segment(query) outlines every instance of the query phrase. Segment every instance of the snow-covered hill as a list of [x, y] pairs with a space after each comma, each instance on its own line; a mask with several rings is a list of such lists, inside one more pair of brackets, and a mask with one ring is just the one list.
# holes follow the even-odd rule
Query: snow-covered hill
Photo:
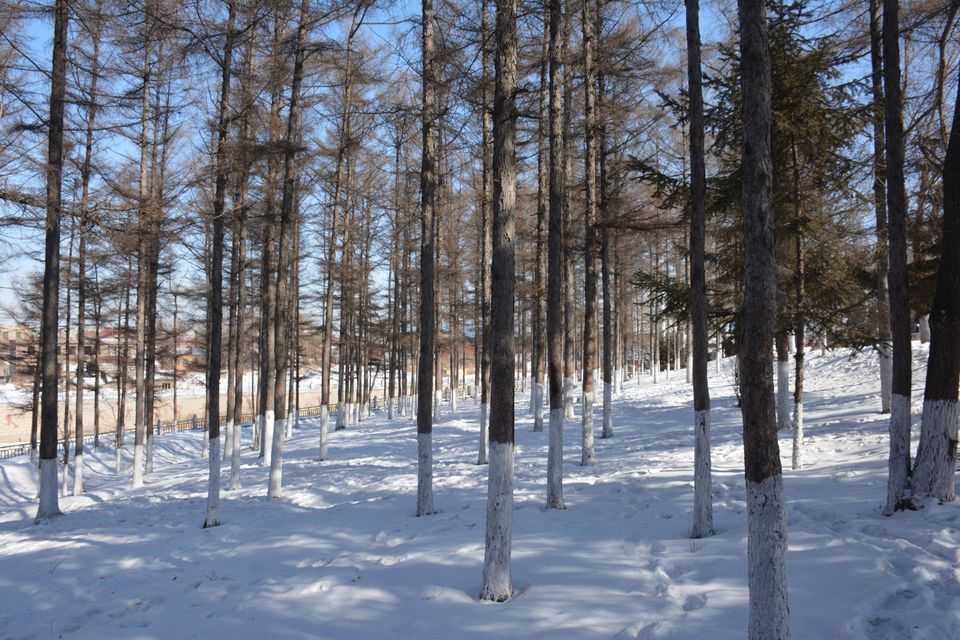
[[[435, 516], [415, 518], [415, 426], [406, 417], [389, 424], [380, 414], [356, 429], [331, 433], [329, 462], [317, 463], [317, 427], [307, 422], [285, 446], [284, 499], [266, 500], [266, 471], [244, 450], [243, 490], [222, 493], [220, 528], [202, 530], [207, 476], [198, 433], [183, 433], [159, 438], [156, 469], [142, 490], [129, 491], [129, 478], [114, 476], [112, 449], [86, 455], [88, 494], [60, 501], [66, 516], [35, 527], [35, 475], [26, 458], [4, 461], [0, 471], [0, 638], [382, 638], [439, 639], [744, 638], [746, 622], [746, 524], [739, 422], [728, 361], [720, 374], [712, 374], [715, 537], [690, 541], [692, 494], [692, 416], [689, 387], [678, 374], [655, 385], [646, 377], [629, 381], [614, 403], [615, 438], [597, 441], [598, 465], [579, 467], [579, 421], [568, 421], [565, 442], [565, 511], [544, 511], [547, 436], [533, 432], [525, 398], [518, 398], [513, 580], [519, 594], [503, 605], [478, 601], [483, 553], [486, 469], [475, 465], [479, 410], [469, 402], [456, 414], [445, 413], [435, 428]], [[780, 438], [790, 521], [788, 564], [792, 630], [794, 639], [960, 639], [960, 504], [926, 504], [924, 509], [887, 518], [880, 514], [886, 479], [887, 419], [877, 413], [875, 356], [838, 351], [808, 357], [805, 469], [790, 471], [790, 432]], [[925, 355], [917, 344], [914, 411], [918, 411]]]

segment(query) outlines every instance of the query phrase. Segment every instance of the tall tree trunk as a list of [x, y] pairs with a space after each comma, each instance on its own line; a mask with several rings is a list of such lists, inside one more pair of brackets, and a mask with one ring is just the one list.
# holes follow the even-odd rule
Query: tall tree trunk
[[235, 35], [235, 3], [231, 0], [228, 4], [228, 14], [223, 58], [221, 62], [221, 87], [219, 99], [215, 164], [215, 184], [212, 217], [212, 230], [210, 260], [210, 299], [208, 303], [210, 319], [208, 346], [206, 391], [207, 428], [209, 435], [209, 468], [207, 506], [203, 528], [220, 526], [219, 505], [221, 456], [220, 451], [220, 387], [222, 336], [222, 272], [223, 262], [224, 216], [228, 167], [225, 148], [227, 136], [232, 57]]
[[[570, 241], [566, 236], [567, 230], [572, 227], [573, 153], [572, 147], [573, 85], [572, 69], [568, 60], [564, 60], [563, 73], [563, 111], [561, 141], [563, 160], [562, 178], [563, 182], [563, 193], [562, 210], [564, 229], [563, 256], [563, 285], [564, 289], [563, 310], [563, 331], [564, 401], [565, 419], [575, 418], [574, 406], [576, 366], [576, 331], [575, 308], [576, 304], [575, 283], [574, 251]], [[561, 17], [561, 35], [564, 51], [569, 51], [571, 35], [570, 14], [572, 10], [568, 8]]]
[[309, 1], [302, 0], [300, 10], [295, 50], [288, 119], [285, 140], [284, 168], [280, 215], [280, 227], [276, 278], [274, 328], [275, 342], [274, 414], [279, 417], [279, 422], [274, 428], [268, 490], [268, 498], [279, 498], [282, 487], [282, 464], [283, 442], [289, 419], [287, 415], [287, 389], [290, 366], [289, 348], [290, 326], [292, 316], [290, 302], [292, 295], [290, 284], [292, 273], [293, 239], [296, 190], [299, 172], [295, 164], [300, 111], [300, 105]]
[[434, 298], [434, 225], [436, 190], [436, 158], [435, 138], [436, 116], [435, 110], [436, 100], [434, 37], [434, 9], [432, 0], [422, 0], [422, 62], [423, 70], [422, 93], [421, 226], [421, 254], [420, 258], [421, 288], [420, 319], [420, 348], [418, 374], [417, 438], [418, 448], [417, 516], [433, 514], [432, 467], [432, 407], [435, 303]]
[[775, 334], [775, 346], [777, 369], [777, 378], [776, 382], [777, 396], [776, 404], [777, 426], [778, 430], [788, 429], [790, 425], [790, 398], [789, 371], [789, 338], [786, 327]]
[[705, 267], [706, 193], [703, 105], [699, 16], [699, 0], [685, 0], [686, 12], [687, 64], [689, 106], [689, 131], [691, 219], [690, 228], [690, 267], [692, 354], [691, 378], [694, 398], [694, 513], [691, 538], [699, 538], [713, 535], [713, 516], [711, 490], [710, 411], [710, 399], [707, 372], [708, 351], [707, 302]]
[[60, 515], [57, 491], [57, 450], [58, 366], [57, 359], [59, 268], [59, 254], [63, 157], [63, 131], [66, 84], [66, 52], [69, 11], [67, 0], [56, 0], [54, 8], [54, 29], [49, 116], [46, 189], [45, 250], [41, 331], [42, 385], [40, 439], [39, 503], [36, 518], [38, 522]]
[[[599, 174], [599, 217], [601, 224], [601, 282], [603, 303], [602, 314], [603, 414], [601, 439], [613, 437], [612, 402], [614, 366], [613, 357], [614, 352], [613, 335], [613, 300], [614, 294], [611, 281], [611, 241], [609, 231], [606, 225], [609, 207], [607, 165], [607, 132], [605, 106], [606, 100], [606, 88], [605, 75], [601, 68], [597, 74], [597, 111], [599, 146], [598, 152]], [[597, 0], [596, 20], [597, 24], [596, 29], [598, 48], [602, 49], [603, 25], [603, 0]]]
[[904, 153], [900, 69], [898, 0], [883, 0], [883, 57], [886, 147], [886, 201], [889, 218], [889, 279], [891, 322], [893, 346], [892, 400], [887, 498], [884, 513], [888, 515], [913, 505], [909, 494], [910, 476], [911, 382], [912, 356], [909, 301], [907, 287], [906, 195], [904, 181]]
[[514, 217], [516, 194], [516, 175], [514, 166], [515, 132], [517, 117], [515, 102], [517, 55], [516, 30], [516, 0], [505, 0], [497, 4], [496, 19], [496, 49], [494, 105], [493, 196], [493, 245], [491, 279], [492, 290], [490, 344], [492, 366], [490, 444], [484, 565], [481, 593], [481, 599], [503, 602], [512, 595], [511, 569], [515, 419], [514, 412], [514, 284], [515, 280]]
[[101, 385], [100, 362], [99, 356], [101, 347], [102, 313], [102, 294], [96, 264], [94, 270], [95, 293], [96, 299], [94, 307], [94, 319], [95, 331], [93, 352], [92, 369], [95, 375], [94, 384], [94, 451], [100, 448], [100, 405]]
[[66, 497], [69, 493], [69, 467], [71, 447], [71, 414], [70, 391], [69, 387], [71, 360], [71, 342], [70, 337], [72, 329], [72, 274], [74, 245], [76, 233], [76, 219], [71, 217], [70, 233], [68, 247], [68, 252], [65, 270], [66, 278], [65, 288], [66, 292], [65, 301], [65, 339], [64, 343], [65, 363], [64, 369], [65, 375], [63, 418], [63, 475], [61, 487], [61, 496]]
[[958, 85], [958, 100], [955, 104], [954, 116], [942, 174], [943, 196], [943, 233], [940, 245], [941, 251], [935, 296], [930, 315], [931, 341], [929, 352], [920, 438], [913, 478], [915, 495], [936, 497], [941, 503], [956, 500], [955, 475], [958, 434], [958, 389], [960, 385], [960, 256], [960, 85]]
[[805, 255], [804, 236], [806, 224], [802, 214], [801, 199], [800, 171], [796, 141], [791, 142], [793, 178], [794, 222], [796, 228], [795, 243], [796, 268], [794, 277], [795, 297], [794, 330], [795, 349], [794, 351], [795, 363], [792, 469], [802, 469], [802, 447], [804, 434], [803, 411], [804, 377], [804, 339], [806, 319], [805, 310]]
[[143, 483], [145, 456], [146, 421], [150, 420], [145, 414], [146, 314], [149, 282], [148, 245], [148, 158], [150, 115], [150, 90], [152, 62], [152, 40], [153, 30], [152, 3], [147, 0], [144, 10], [144, 53], [142, 73], [142, 89], [139, 142], [140, 148], [138, 201], [137, 290], [137, 306], [135, 348], [135, 384], [136, 388], [135, 413], [135, 443], [132, 488], [140, 488]]
[[[351, 143], [351, 117], [353, 82], [352, 67], [352, 47], [353, 39], [365, 14], [365, 3], [358, 3], [347, 38], [345, 55], [343, 111], [341, 115], [341, 138], [338, 146], [333, 191], [330, 226], [330, 238], [327, 250], [326, 263], [326, 276], [324, 306], [324, 333], [322, 345], [321, 362], [322, 373], [320, 431], [318, 460], [325, 462], [328, 458], [328, 447], [330, 388], [332, 364], [334, 285], [334, 273], [340, 212], [341, 192], [343, 188], [344, 169], [348, 147]], [[343, 360], [341, 352], [338, 378], [342, 381]], [[342, 394], [342, 382], [338, 387], [338, 399]], [[341, 319], [344, 312], [344, 302], [341, 300]], [[337, 428], [343, 428], [338, 421]]]
[[83, 494], [83, 464], [84, 442], [83, 407], [84, 391], [83, 382], [86, 365], [85, 343], [86, 274], [86, 242], [92, 225], [89, 210], [89, 189], [92, 158], [93, 138], [98, 102], [97, 87], [99, 72], [100, 19], [97, 13], [91, 22], [93, 47], [90, 66], [90, 83], [88, 87], [88, 105], [83, 159], [81, 167], [81, 193], [78, 261], [78, 309], [77, 324], [78, 328], [76, 390], [76, 430], [75, 467], [73, 495], [77, 496]]
[[487, 464], [489, 403], [491, 354], [490, 352], [491, 276], [492, 228], [490, 216], [491, 202], [491, 181], [492, 151], [490, 144], [491, 115], [490, 111], [491, 103], [489, 74], [490, 34], [487, 0], [481, 0], [482, 64], [481, 92], [482, 97], [481, 112], [482, 137], [481, 141], [482, 167], [481, 190], [481, 273], [481, 314], [482, 320], [481, 343], [480, 436], [477, 464]]
[[[277, 243], [276, 234], [279, 224], [276, 196], [276, 185], [278, 169], [276, 154], [268, 156], [268, 164], [264, 196], [266, 203], [262, 253], [260, 302], [261, 306], [259, 382], [259, 421], [261, 426], [260, 455], [263, 466], [271, 466], [273, 434], [275, 429], [275, 403], [276, 351], [275, 316], [278, 312], [276, 305], [276, 293]], [[273, 79], [271, 91], [271, 109], [269, 119], [269, 128], [271, 139], [280, 139], [280, 113], [283, 100], [283, 89], [280, 77], [282, 73], [282, 43], [285, 36], [285, 18], [278, 6], [275, 18], [273, 41]]]
[[596, 313], [597, 309], [596, 236], [596, 168], [597, 154], [595, 129], [596, 125], [595, 74], [594, 62], [595, 26], [592, 14], [593, 0], [584, 0], [581, 4], [584, 64], [585, 144], [585, 172], [584, 258], [585, 290], [582, 375], [582, 446], [581, 465], [590, 465], [596, 462], [593, 419], [594, 389], [596, 362]]
[[547, 73], [549, 58], [549, 12], [543, 12], [543, 31], [541, 40], [539, 89], [538, 100], [539, 111], [537, 141], [537, 209], [535, 273], [535, 302], [533, 324], [533, 368], [532, 372], [534, 380], [533, 393], [534, 432], [543, 432], [543, 411], [545, 391], [546, 347], [546, 308], [545, 304], [547, 271], [547, 258], [546, 241], [549, 192], [548, 173], [549, 162], [548, 145], [549, 110]]
[[744, 225], [745, 275], [740, 352], [740, 369], [745, 467], [748, 514], [748, 575], [749, 597], [748, 637], [752, 640], [786, 640], [790, 635], [786, 572], [787, 524], [777, 434], [771, 359], [776, 313], [777, 273], [775, 259], [772, 190], [770, 60], [765, 3], [760, 0], [739, 0], [743, 109], [742, 195]]
[[550, 26], [549, 51], [550, 62], [549, 77], [549, 173], [548, 275], [547, 308], [553, 311], [547, 314], [548, 370], [550, 392], [549, 405], [550, 409], [549, 426], [547, 483], [547, 508], [565, 509], [562, 488], [564, 398], [562, 360], [563, 356], [563, 332], [562, 317], [560, 313], [563, 275], [563, 162], [561, 132], [561, 110], [563, 75], [562, 64], [562, 41], [560, 37], [560, 25], [562, 17], [562, 0], [550, 0], [548, 5]]
[[874, 258], [874, 267], [876, 272], [878, 343], [880, 374], [881, 413], [891, 413], [891, 391], [892, 373], [890, 308], [889, 287], [887, 279], [889, 266], [888, 253], [885, 166], [884, 105], [880, 0], [869, 0], [870, 23], [872, 108], [871, 112], [873, 140], [873, 190], [876, 226], [876, 242]]

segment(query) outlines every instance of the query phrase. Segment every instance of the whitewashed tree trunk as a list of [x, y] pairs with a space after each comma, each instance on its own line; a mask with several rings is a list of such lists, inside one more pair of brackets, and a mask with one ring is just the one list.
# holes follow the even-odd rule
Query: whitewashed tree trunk
[[790, 636], [785, 557], [787, 548], [787, 522], [781, 475], [777, 474], [758, 482], [747, 480], [748, 530], [749, 597], [750, 601], [747, 637], [751, 640], [788, 640]]
[[417, 516], [434, 514], [432, 484], [432, 432], [418, 432], [417, 436], [418, 458], [417, 508]]
[[886, 414], [891, 412], [892, 376], [893, 367], [891, 350], [889, 344], [880, 344], [877, 349], [879, 358], [880, 378], [881, 413]]
[[318, 459], [320, 462], [328, 460], [328, 445], [329, 423], [329, 408], [325, 405], [321, 407], [320, 420], [319, 448]]
[[114, 467], [116, 475], [120, 475], [121, 471], [122, 455], [122, 447], [118, 445], [115, 446], [114, 459]]
[[451, 408], [450, 406], [452, 412], [456, 412], [458, 408], [458, 391], [456, 388], [452, 388], [450, 392], [450, 402]]
[[933, 497], [942, 502], [953, 502], [956, 498], [955, 474], [957, 451], [959, 410], [957, 401], [952, 399], [925, 399], [923, 407], [921, 434], [913, 477], [914, 494]]
[[594, 394], [593, 391], [582, 393], [582, 446], [581, 465], [585, 466], [597, 463], [595, 452], [594, 421], [593, 416]]
[[547, 480], [547, 508], [558, 509], [564, 509], [562, 482], [563, 443], [564, 409], [551, 409], [549, 420], [549, 438]]
[[36, 521], [61, 515], [58, 498], [58, 472], [59, 462], [56, 458], [48, 459], [41, 458], [39, 465], [39, 506]]
[[714, 534], [712, 501], [712, 487], [710, 437], [710, 408], [695, 411], [694, 488], [694, 516], [691, 537], [696, 538], [708, 537]]
[[201, 459], [206, 459], [209, 454], [209, 431], [205, 428], [202, 440]]
[[603, 409], [602, 428], [601, 439], [613, 437], [612, 410], [612, 384], [603, 382]]
[[283, 446], [285, 427], [286, 420], [281, 419], [273, 430], [270, 463], [270, 467], [268, 489], [268, 498], [281, 498], [282, 482]]
[[223, 450], [223, 460], [225, 461], [232, 458], [232, 454], [234, 439], [233, 440], [234, 423], [231, 415], [228, 420], [225, 426], [224, 433], [225, 440]]
[[565, 419], [571, 419], [575, 418], [574, 401], [574, 396], [576, 385], [573, 378], [564, 378], [564, 403]]
[[930, 337], [929, 314], [924, 314], [919, 317], [918, 323], [919, 325], [919, 334], [921, 345], [930, 342]]
[[797, 471], [803, 467], [803, 439], [804, 435], [803, 431], [804, 427], [803, 420], [803, 401], [794, 404], [793, 415], [793, 429], [792, 468]]
[[74, 457], [74, 478], [73, 495], [78, 496], [82, 495], [84, 490], [83, 479], [83, 453], [76, 453]]
[[481, 404], [480, 411], [480, 423], [479, 448], [477, 464], [482, 465], [488, 464], [488, 437], [489, 404]]
[[233, 443], [231, 450], [231, 470], [229, 490], [238, 490], [241, 488], [240, 475], [242, 442], [241, 435], [241, 426], [237, 423], [230, 433]]
[[267, 409], [264, 414], [263, 441], [263, 452], [262, 465], [268, 467], [272, 465], [272, 456], [275, 427], [275, 412], [271, 409]]
[[132, 481], [132, 488], [136, 489], [143, 486], [143, 471], [144, 457], [143, 444], [135, 444], [134, 449], [134, 455]]
[[203, 528], [207, 528], [219, 526], [220, 522], [219, 517], [219, 513], [220, 457], [220, 439], [217, 437], [210, 440], [209, 470], [208, 483], [208, 492], [206, 513]]
[[889, 432], [890, 439], [889, 444], [890, 451], [888, 469], [888, 479], [887, 502], [883, 513], [888, 516], [904, 508], [904, 502], [909, 500], [908, 494], [909, 480], [911, 413], [911, 397], [893, 393]]
[[790, 366], [789, 360], [777, 361], [777, 426], [780, 430], [788, 428], [790, 424], [790, 411], [791, 407], [789, 374]]
[[490, 446], [490, 463], [489, 468], [486, 519], [486, 538], [482, 584], [481, 599], [503, 602], [511, 597], [512, 593], [511, 565], [513, 509], [514, 443], [494, 442]]
[[544, 402], [545, 386], [544, 384], [535, 382], [533, 386], [534, 402], [534, 407], [533, 411], [534, 415], [534, 432], [543, 432], [543, 424]]

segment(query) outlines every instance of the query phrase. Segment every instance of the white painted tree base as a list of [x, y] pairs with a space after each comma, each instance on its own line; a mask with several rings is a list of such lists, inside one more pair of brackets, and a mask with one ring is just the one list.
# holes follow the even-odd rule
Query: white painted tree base
[[81, 496], [84, 492], [83, 469], [83, 454], [81, 453], [75, 456], [74, 461], [74, 472], [73, 495], [76, 496]]
[[144, 456], [143, 445], [134, 445], [134, 458], [132, 480], [132, 488], [136, 489], [143, 486], [143, 470]]
[[804, 435], [803, 412], [803, 402], [794, 404], [793, 425], [792, 469], [797, 470], [802, 469], [803, 465], [803, 439]]
[[788, 359], [787, 361], [777, 361], [777, 425], [780, 430], [787, 429], [790, 425], [790, 384], [789, 379], [790, 363]]
[[62, 515], [58, 502], [58, 471], [59, 461], [55, 458], [50, 459], [39, 459], [39, 504], [35, 522], [39, 522]]
[[534, 423], [533, 432], [542, 432], [544, 427], [543, 413], [544, 408], [545, 386], [543, 383], [534, 383], [533, 387], [534, 403], [533, 407]]
[[880, 379], [881, 413], [885, 414], [890, 413], [891, 409], [892, 377], [892, 359], [890, 347], [887, 345], [880, 345], [878, 348]]
[[262, 435], [262, 446], [263, 452], [262, 461], [262, 465], [269, 467], [272, 463], [272, 445], [274, 437], [275, 426], [275, 414], [273, 410], [266, 410], [264, 417], [264, 421]]
[[319, 446], [318, 459], [320, 462], [328, 460], [328, 447], [329, 425], [329, 407], [325, 405], [321, 407], [320, 422]]
[[958, 433], [958, 422], [960, 418], [957, 400], [924, 400], [921, 431], [916, 463], [913, 474], [913, 487], [915, 495], [932, 497], [942, 502], [951, 502], [956, 499], [955, 478], [956, 456]]
[[887, 497], [884, 514], [888, 516], [905, 507], [910, 501], [908, 490], [910, 459], [911, 399], [907, 396], [893, 394], [891, 400], [892, 407], [889, 430], [889, 447]]
[[274, 429], [268, 486], [268, 498], [281, 498], [282, 484], [283, 444], [286, 427], [286, 420], [281, 419]]
[[511, 571], [514, 459], [514, 448], [512, 443], [490, 442], [490, 461], [488, 469], [488, 483], [484, 561], [480, 599], [502, 602], [510, 598], [513, 594]]
[[612, 384], [603, 382], [603, 406], [602, 429], [601, 438], [604, 439], [613, 437], [612, 410]]
[[563, 407], [550, 410], [549, 427], [547, 477], [547, 508], [554, 509], [564, 509], [562, 480], [563, 442], [564, 412]]
[[416, 516], [421, 516], [434, 514], [432, 483], [432, 433], [418, 433], [417, 434], [418, 458], [417, 493], [417, 503]]
[[480, 423], [479, 446], [477, 464], [480, 465], [488, 464], [488, 444], [489, 404], [483, 403], [480, 409]]
[[210, 440], [209, 472], [208, 477], [208, 490], [206, 514], [205, 519], [203, 524], [203, 528], [208, 528], [220, 526], [219, 511], [220, 475], [221, 458], [220, 453], [220, 439], [218, 437]]
[[693, 525], [691, 533], [691, 538], [701, 538], [710, 536], [714, 534], [712, 501], [712, 469], [709, 428], [710, 424], [710, 410], [699, 410], [695, 412], [694, 475], [694, 490]]
[[591, 465], [596, 463], [594, 428], [593, 412], [594, 402], [594, 392], [585, 392], [582, 396], [582, 432], [581, 436], [582, 446], [581, 465], [586, 466]]
[[231, 436], [233, 443], [231, 450], [231, 470], [229, 486], [229, 490], [239, 490], [241, 487], [240, 477], [241, 461], [241, 453], [242, 445], [240, 425], [236, 425], [231, 432]]
[[748, 514], [748, 579], [749, 595], [748, 640], [788, 640], [790, 636], [788, 595], [785, 557], [787, 546], [787, 520], [781, 475], [775, 475], [758, 482], [746, 480]]

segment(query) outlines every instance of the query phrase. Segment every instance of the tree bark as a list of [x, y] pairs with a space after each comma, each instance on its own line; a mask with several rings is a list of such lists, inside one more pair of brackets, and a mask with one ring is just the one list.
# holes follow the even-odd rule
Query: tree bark
[[931, 341], [929, 351], [920, 438], [913, 478], [915, 495], [935, 497], [942, 502], [950, 502], [956, 499], [955, 476], [958, 434], [958, 389], [960, 385], [960, 256], [960, 101], [955, 106], [951, 131], [942, 173], [943, 197], [943, 232], [940, 244], [940, 258], [935, 295], [930, 314]]
[[876, 272], [878, 349], [880, 375], [881, 413], [888, 414], [891, 410], [891, 394], [892, 372], [890, 305], [888, 278], [889, 263], [888, 256], [885, 161], [884, 110], [880, 0], [869, 0], [870, 23], [872, 107], [871, 111], [873, 142], [873, 190], [876, 226], [876, 243], [874, 257], [874, 267]]
[[215, 154], [215, 185], [213, 206], [210, 262], [210, 320], [208, 346], [206, 393], [206, 412], [210, 446], [207, 506], [203, 528], [219, 527], [220, 464], [220, 413], [219, 409], [221, 362], [222, 324], [222, 278], [225, 198], [228, 169], [225, 150], [228, 125], [232, 55], [234, 43], [235, 3], [230, 0], [228, 7], [227, 31], [221, 68], [221, 86], [218, 110], [217, 141]]
[[565, 509], [562, 488], [563, 432], [564, 411], [563, 364], [563, 333], [562, 316], [560, 312], [563, 275], [563, 162], [561, 132], [561, 110], [563, 75], [562, 64], [562, 41], [560, 37], [560, 25], [562, 17], [562, 0], [550, 0], [548, 5], [550, 26], [549, 51], [550, 62], [549, 77], [549, 173], [548, 276], [547, 307], [553, 311], [547, 314], [548, 368], [550, 398], [547, 483], [547, 508]]
[[67, 0], [56, 0], [54, 8], [54, 29], [49, 116], [46, 189], [45, 249], [41, 335], [41, 359], [43, 368], [41, 406], [40, 445], [39, 500], [36, 523], [61, 515], [57, 492], [57, 455], [58, 399], [57, 395], [58, 373], [57, 357], [59, 270], [59, 253], [63, 159], [63, 132], [66, 83], [66, 54], [69, 11]]
[[548, 172], [549, 163], [548, 146], [549, 108], [547, 79], [550, 17], [549, 12], [544, 12], [540, 59], [539, 110], [537, 144], [537, 209], [535, 273], [535, 302], [533, 324], [533, 368], [532, 372], [534, 380], [533, 395], [534, 432], [543, 432], [543, 409], [545, 392], [546, 346], [546, 309], [545, 305], [547, 270], [546, 236], [548, 223], [547, 218], [549, 195]]
[[274, 325], [275, 343], [274, 414], [280, 418], [273, 432], [272, 451], [268, 489], [268, 498], [279, 498], [282, 487], [282, 464], [283, 442], [290, 417], [287, 413], [287, 389], [290, 366], [290, 323], [292, 318], [290, 303], [292, 295], [290, 281], [292, 274], [293, 238], [296, 189], [299, 173], [295, 163], [300, 112], [300, 106], [309, 0], [302, 0], [300, 11], [294, 56], [295, 60], [291, 84], [289, 111], [285, 140], [284, 171], [280, 212], [280, 223], [276, 280]]
[[890, 422], [890, 442], [887, 498], [884, 513], [890, 515], [899, 510], [911, 507], [910, 490], [910, 453], [912, 356], [909, 301], [907, 287], [906, 195], [904, 181], [904, 154], [899, 42], [899, 0], [883, 0], [883, 62], [885, 105], [886, 158], [886, 201], [888, 214], [889, 270], [888, 280], [890, 295], [891, 326], [893, 343], [892, 410]]
[[705, 265], [706, 194], [703, 102], [702, 89], [701, 50], [699, 19], [699, 0], [686, 0], [686, 25], [689, 110], [689, 140], [691, 193], [690, 264], [692, 350], [691, 382], [693, 386], [694, 422], [694, 514], [691, 538], [699, 538], [713, 535], [713, 516], [711, 490], [710, 411], [710, 399], [707, 372], [708, 351], [707, 300]]
[[481, 333], [482, 350], [481, 354], [480, 425], [480, 438], [477, 464], [486, 464], [488, 460], [488, 430], [491, 356], [490, 352], [491, 274], [492, 228], [490, 216], [491, 202], [491, 171], [492, 159], [489, 135], [492, 126], [490, 108], [491, 104], [490, 83], [488, 73], [490, 52], [489, 41], [490, 37], [488, 11], [488, 3], [484, 0], [481, 2], [482, 62], [481, 90], [482, 100], [481, 108], [482, 116], [481, 122], [482, 130], [481, 144], [482, 164], [481, 189], [481, 307], [482, 326]]
[[597, 155], [595, 130], [596, 124], [595, 72], [594, 63], [595, 26], [592, 13], [592, 0], [583, 0], [581, 7], [584, 64], [585, 146], [585, 204], [584, 227], [585, 238], [584, 251], [585, 296], [583, 337], [581, 465], [588, 465], [596, 463], [593, 416], [595, 371], [596, 367], [596, 310], [597, 305], [596, 240], [596, 167]]
[[745, 265], [744, 297], [741, 312], [740, 376], [748, 518], [748, 576], [749, 598], [748, 637], [752, 640], [786, 640], [790, 636], [786, 573], [787, 523], [777, 435], [771, 363], [776, 312], [777, 278], [774, 243], [774, 221], [772, 201], [771, 114], [771, 72], [765, 3], [760, 0], [740, 0], [738, 4], [741, 30], [741, 70], [744, 108], [743, 115], [742, 188]]
[[436, 118], [436, 89], [434, 41], [434, 9], [432, 0], [422, 0], [422, 63], [423, 67], [422, 98], [421, 222], [420, 294], [420, 348], [418, 374], [417, 438], [418, 448], [417, 517], [434, 513], [432, 483], [432, 419], [433, 363], [435, 330], [434, 275], [434, 238], [435, 230], [434, 221], [437, 189], [435, 136]]
[[511, 569], [515, 419], [514, 412], [514, 316], [515, 248], [514, 214], [516, 195], [516, 177], [514, 162], [517, 113], [515, 103], [517, 55], [516, 18], [516, 0], [503, 0], [497, 3], [496, 20], [496, 79], [494, 95], [493, 206], [491, 284], [492, 288], [490, 344], [492, 368], [490, 438], [484, 567], [480, 599], [502, 602], [512, 596]]

